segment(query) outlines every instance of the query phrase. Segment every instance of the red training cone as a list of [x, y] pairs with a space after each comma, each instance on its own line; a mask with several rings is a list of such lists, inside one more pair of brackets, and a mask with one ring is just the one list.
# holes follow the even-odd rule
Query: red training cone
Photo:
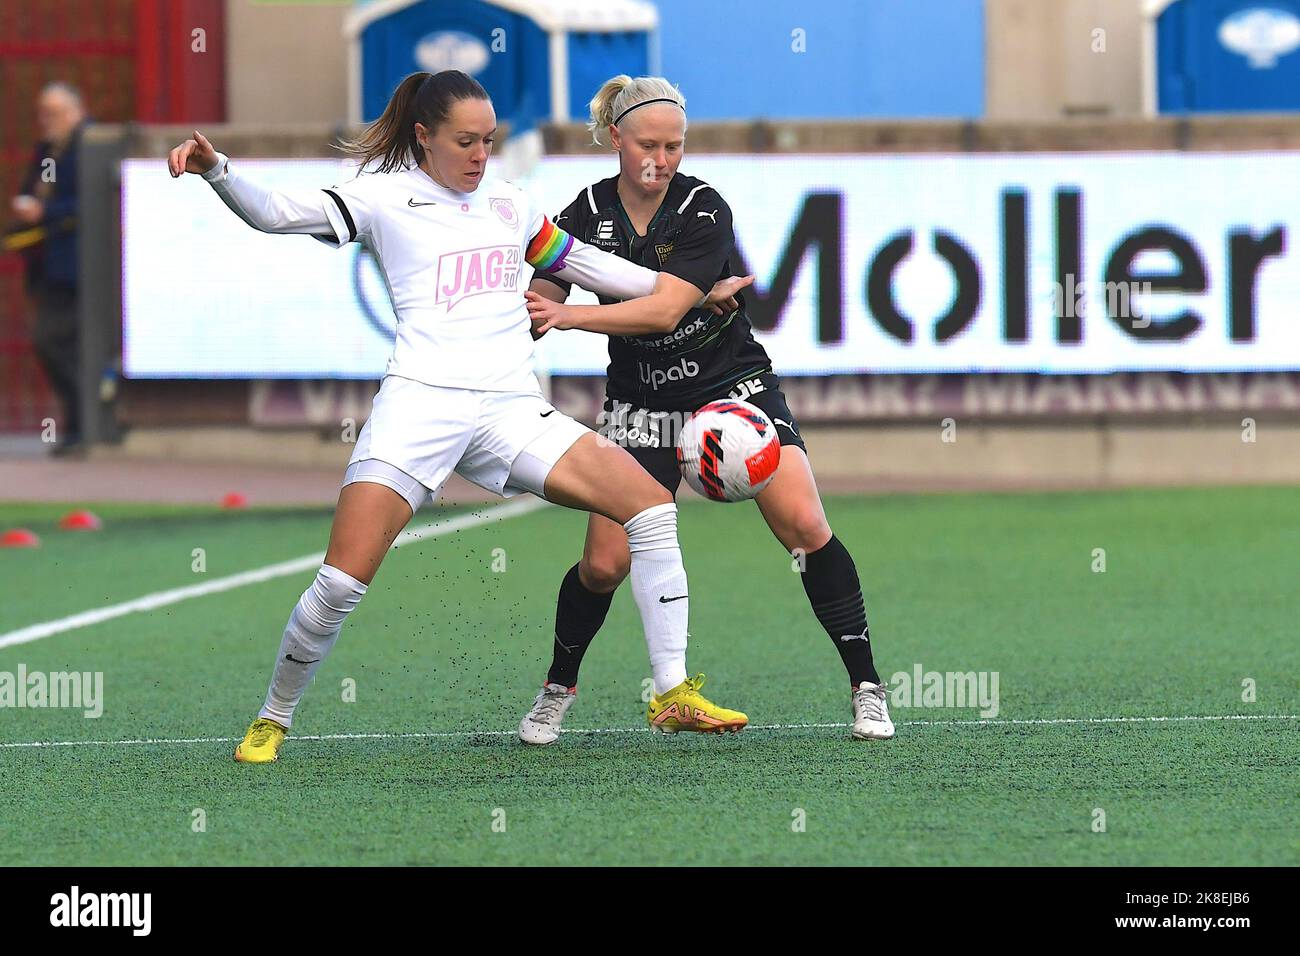
[[247, 497], [243, 494], [238, 492], [231, 492], [222, 497], [221, 504], [221, 508], [232, 509], [238, 509], [246, 507], [248, 503]]
[[61, 519], [59, 527], [64, 530], [98, 531], [102, 529], [102, 521], [98, 516], [88, 510], [79, 510], [68, 513]]
[[40, 541], [36, 534], [27, 529], [11, 529], [0, 535], [0, 547], [12, 548], [25, 547], [39, 547]]

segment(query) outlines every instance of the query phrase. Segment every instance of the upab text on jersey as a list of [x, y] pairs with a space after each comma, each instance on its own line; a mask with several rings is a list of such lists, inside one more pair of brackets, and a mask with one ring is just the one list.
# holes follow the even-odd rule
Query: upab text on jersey
[[683, 358], [671, 364], [666, 368], [659, 368], [645, 362], [638, 362], [638, 371], [641, 381], [656, 391], [665, 384], [678, 382], [693, 378], [700, 373], [700, 363]]

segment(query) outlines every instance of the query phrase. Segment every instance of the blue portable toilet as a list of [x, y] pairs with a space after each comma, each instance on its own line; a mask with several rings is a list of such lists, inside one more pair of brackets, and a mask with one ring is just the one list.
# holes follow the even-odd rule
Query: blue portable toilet
[[344, 27], [349, 46], [349, 118], [355, 124], [377, 119], [400, 80], [411, 72], [459, 69], [476, 77], [492, 98], [499, 120], [510, 124], [512, 138], [533, 129], [540, 122], [585, 118], [588, 101], [601, 82], [618, 73], [637, 75], [658, 72], [657, 58], [652, 54], [659, 14], [653, 4], [640, 0], [376, 0], [352, 10]]
[[1148, 69], [1146, 97], [1148, 113], [1287, 111], [1300, 109], [1300, 0], [1146, 0]]

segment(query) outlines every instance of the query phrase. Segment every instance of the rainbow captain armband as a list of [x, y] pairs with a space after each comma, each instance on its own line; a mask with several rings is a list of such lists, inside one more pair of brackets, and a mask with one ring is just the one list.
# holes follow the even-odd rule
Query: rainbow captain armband
[[526, 247], [525, 259], [537, 272], [554, 273], [564, 268], [565, 258], [573, 246], [573, 237], [544, 216], [542, 227]]

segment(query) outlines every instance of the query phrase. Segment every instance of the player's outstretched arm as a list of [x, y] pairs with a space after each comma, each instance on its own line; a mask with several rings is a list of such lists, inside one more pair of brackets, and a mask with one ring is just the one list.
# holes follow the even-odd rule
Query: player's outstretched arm
[[650, 295], [654, 290], [658, 273], [582, 242], [554, 224], [550, 219], [542, 218], [540, 228], [526, 246], [526, 259], [540, 275], [549, 275], [597, 294], [620, 299], [631, 299]]
[[[661, 274], [585, 243], [575, 238], [543, 216], [540, 229], [530, 240], [526, 248], [526, 260], [542, 275], [549, 275], [597, 294], [625, 300], [651, 296], [660, 288], [658, 284]], [[727, 296], [699, 295], [697, 290], [696, 298], [686, 308], [701, 307], [719, 302]], [[677, 319], [687, 310], [683, 308]]]
[[325, 211], [320, 191], [288, 192], [269, 189], [234, 171], [227, 156], [217, 151], [202, 133], [196, 130], [193, 137], [170, 151], [168, 158], [169, 173], [175, 178], [187, 172], [202, 176], [231, 210], [250, 226], [262, 232], [284, 234], [332, 235], [334, 230]]
[[632, 335], [656, 334], [672, 331], [688, 311], [704, 302], [717, 313], [738, 307], [733, 294], [753, 282], [753, 276], [731, 277], [719, 281], [702, 300], [700, 290], [691, 283], [667, 273], [656, 273], [657, 283], [651, 295], [608, 305], [597, 306], [565, 305], [530, 290], [525, 296], [535, 338], [554, 328], [563, 329], [578, 328], [605, 334]]
[[553, 328], [581, 328], [609, 334], [635, 335], [671, 331], [690, 309], [708, 307], [717, 314], [738, 307], [733, 294], [753, 281], [752, 276], [720, 280], [705, 296], [691, 283], [641, 266], [581, 242], [543, 217], [540, 228], [526, 247], [526, 258], [541, 278], [551, 276], [604, 296], [626, 300], [610, 306], [565, 306], [534, 289], [526, 294], [536, 337]]

